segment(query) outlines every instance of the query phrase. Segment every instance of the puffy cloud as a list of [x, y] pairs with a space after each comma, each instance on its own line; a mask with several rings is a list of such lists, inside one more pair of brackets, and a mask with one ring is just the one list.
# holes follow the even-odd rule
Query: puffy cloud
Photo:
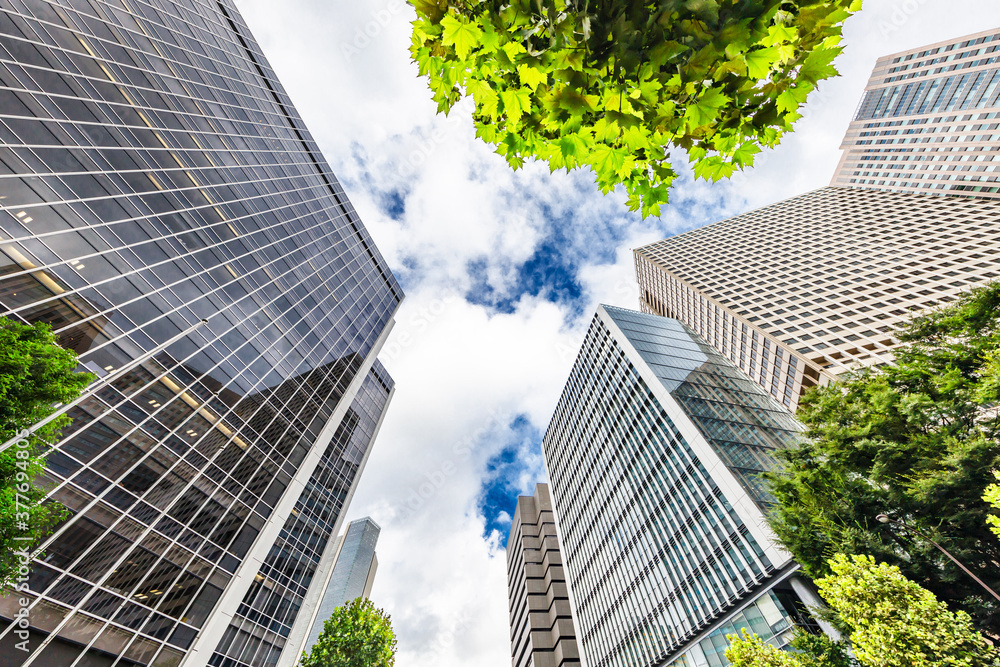
[[504, 545], [516, 494], [527, 494], [545, 477], [539, 443], [598, 302], [637, 308], [631, 248], [827, 184], [839, 159], [839, 144], [877, 56], [981, 30], [1000, 17], [1000, 7], [987, 0], [966, 0], [959, 11], [948, 0], [888, 0], [870, 5], [844, 29], [848, 50], [836, 63], [843, 77], [822, 83], [795, 130], [777, 150], [759, 156], [758, 167], [725, 183], [695, 182], [685, 166], [661, 218], [643, 221], [628, 212], [620, 194], [602, 197], [587, 172], [550, 174], [544, 165], [530, 163], [516, 173], [475, 138], [467, 108], [440, 117], [408, 54], [411, 8], [402, 1], [236, 0], [241, 11], [408, 295], [382, 357], [397, 382], [396, 392], [348, 517], [371, 515], [383, 526], [373, 599], [391, 613], [399, 636], [400, 667], [505, 667], [510, 661]]

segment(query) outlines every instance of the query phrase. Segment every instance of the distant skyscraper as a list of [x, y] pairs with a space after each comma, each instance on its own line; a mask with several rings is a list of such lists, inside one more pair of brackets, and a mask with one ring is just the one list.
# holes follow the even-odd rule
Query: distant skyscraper
[[534, 495], [520, 497], [514, 514], [507, 549], [512, 658], [512, 667], [577, 667], [581, 665], [556, 527], [548, 485], [537, 484]]
[[841, 147], [844, 153], [830, 185], [873, 189], [940, 194], [958, 194], [996, 198], [1000, 195], [1000, 28], [879, 58]]
[[887, 362], [897, 343], [891, 333], [916, 313], [951, 301], [960, 293], [1000, 277], [1000, 201], [827, 187], [634, 250], [642, 310], [684, 321], [780, 401], [794, 410], [804, 387], [827, 382], [852, 367]]
[[[96, 665], [176, 667], [274, 665], [325, 579], [321, 570], [389, 400], [393, 381], [375, 360], [403, 294], [231, 0], [194, 3], [177, 0], [82, 2], [21, 2], [0, 6], [0, 316], [49, 324], [98, 379], [80, 399], [63, 408], [74, 420], [52, 452], [41, 484], [73, 514], [42, 546], [45, 555], [31, 565], [30, 593], [0, 597], [0, 652], [6, 664], [51, 667]], [[12, 618], [21, 613], [21, 597], [28, 598], [29, 651], [19, 651]]]
[[796, 565], [774, 538], [763, 517], [769, 499], [757, 476], [774, 465], [771, 452], [792, 442], [799, 428], [792, 415], [682, 322], [602, 305], [596, 314], [544, 438], [543, 447], [581, 650], [589, 667], [720, 666], [726, 635], [746, 626], [774, 645], [785, 645], [798, 611]]
[[[335, 547], [337, 553], [329, 566], [329, 578], [320, 603], [314, 607], [313, 622], [302, 651], [309, 652], [319, 637], [325, 622], [333, 613], [335, 609], [359, 597], [369, 598], [377, 568], [377, 559], [375, 549], [381, 529], [371, 518], [367, 517], [350, 523], [345, 533], [338, 540]], [[293, 666], [297, 657], [289, 654], [284, 657], [283, 662]]]

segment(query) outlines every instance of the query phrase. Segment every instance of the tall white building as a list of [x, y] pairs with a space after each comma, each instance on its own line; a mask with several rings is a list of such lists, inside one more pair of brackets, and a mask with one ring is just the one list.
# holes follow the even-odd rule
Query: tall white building
[[941, 194], [957, 194], [995, 198], [1000, 195], [1000, 28], [994, 29], [879, 58], [842, 144], [843, 155], [830, 185], [837, 186]]
[[774, 465], [772, 452], [793, 442], [799, 428], [792, 415], [691, 329], [679, 321], [603, 305], [594, 319], [542, 442], [582, 662], [590, 667], [722, 667], [727, 635], [746, 627], [778, 647], [787, 643], [793, 622], [809, 623], [799, 613], [801, 599], [812, 601], [807, 585], [796, 576], [797, 565], [775, 539], [764, 518], [769, 498], [757, 476]]
[[634, 253], [642, 311], [677, 318], [692, 328], [782, 403], [794, 410], [804, 387], [827, 382], [851, 368], [888, 362], [897, 343], [892, 332], [915, 314], [954, 300], [958, 294], [1000, 277], [1000, 200], [826, 187], [636, 249]]

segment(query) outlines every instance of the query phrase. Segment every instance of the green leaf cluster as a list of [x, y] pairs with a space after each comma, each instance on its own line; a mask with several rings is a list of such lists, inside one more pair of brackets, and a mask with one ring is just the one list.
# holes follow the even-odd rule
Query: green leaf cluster
[[851, 658], [843, 642], [837, 642], [822, 634], [813, 634], [801, 629], [794, 630], [795, 635], [789, 645], [792, 651], [781, 650], [764, 641], [744, 627], [740, 635], [727, 635], [728, 646], [725, 654], [732, 667], [855, 667], [858, 663]]
[[474, 121], [480, 138], [489, 143], [516, 169], [531, 157], [546, 161], [552, 169], [591, 168], [603, 193], [623, 184], [630, 209], [657, 216], [676, 174], [669, 160], [672, 146], [685, 149], [697, 176], [716, 181], [751, 163], [762, 148], [775, 146], [800, 116], [798, 110], [819, 81], [838, 74], [831, 63], [840, 52], [841, 24], [861, 6], [861, 0], [514, 0], [411, 0], [417, 11], [410, 53], [429, 83], [440, 112], [447, 112], [465, 95], [475, 101]]
[[[1000, 484], [994, 484], [989, 486], [984, 494], [984, 500], [992, 506], [994, 510], [1000, 511]], [[990, 514], [987, 518], [993, 532], [1000, 538], [1000, 516]], [[995, 474], [998, 481], [1000, 481], [1000, 472], [996, 472]]]
[[[93, 375], [76, 372], [77, 360], [74, 353], [59, 346], [48, 325], [38, 324], [30, 326], [0, 316], [0, 443], [5, 443], [52, 413], [56, 405], [74, 400], [93, 379]], [[19, 561], [18, 550], [31, 550], [65, 515], [65, 510], [57, 504], [41, 502], [46, 493], [34, 483], [44, 467], [43, 453], [57, 440], [60, 431], [70, 422], [69, 416], [63, 415], [34, 431], [28, 439], [26, 447], [10, 447], [0, 453], [0, 589], [9, 587], [15, 579]]]
[[895, 350], [895, 364], [857, 371], [841, 381], [807, 392], [797, 414], [808, 429], [801, 445], [778, 453], [784, 468], [767, 476], [776, 503], [771, 516], [772, 529], [813, 579], [830, 573], [828, 561], [835, 553], [868, 554], [896, 566], [954, 608], [967, 611], [980, 629], [1000, 637], [1000, 612], [996, 601], [917, 532], [880, 524], [875, 517], [883, 513], [906, 522], [945, 547], [993, 589], [1000, 588], [1000, 543], [987, 527], [990, 507], [984, 496], [1000, 463], [1000, 377], [997, 353], [1000, 348], [1000, 284], [992, 284], [969, 293], [949, 307], [915, 318], [897, 334], [903, 344]]
[[837, 642], [824, 635], [814, 635], [799, 631], [791, 643], [792, 651], [778, 650], [744, 628], [741, 636], [728, 635], [730, 644], [725, 654], [733, 667], [868, 667], [1000, 667], [1000, 652], [985, 641], [965, 612], [953, 612], [930, 592], [905, 577], [898, 567], [878, 562], [870, 556], [837, 554], [827, 563], [830, 574], [816, 581], [820, 594], [829, 605], [828, 614], [832, 614], [847, 636], [847, 642]]
[[725, 656], [732, 667], [800, 667], [802, 663], [798, 656], [779, 649], [761, 640], [758, 636], [744, 627], [740, 636], [728, 634], [727, 639], [730, 643], [725, 652]]
[[821, 595], [850, 630], [849, 639], [858, 662], [868, 667], [1000, 667], [1000, 652], [991, 647], [975, 629], [969, 616], [962, 611], [952, 612], [930, 592], [905, 577], [897, 567], [875, 561], [872, 557], [863, 555], [848, 557], [839, 553], [830, 562], [831, 575], [815, 581]]
[[[837, 641], [822, 633], [813, 634], [802, 629], [797, 629], [790, 645], [796, 652], [802, 663], [811, 667], [856, 667], [859, 663], [851, 656], [847, 641]], [[814, 614], [823, 610], [814, 610]]]
[[390, 617], [368, 600], [360, 597], [334, 610], [331, 617], [325, 621], [323, 630], [309, 654], [304, 654], [299, 663], [300, 667], [393, 667], [395, 659], [396, 638], [392, 629]]

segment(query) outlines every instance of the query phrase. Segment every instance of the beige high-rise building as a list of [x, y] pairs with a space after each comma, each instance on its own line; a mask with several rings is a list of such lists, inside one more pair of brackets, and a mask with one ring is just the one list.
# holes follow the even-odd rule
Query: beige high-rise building
[[512, 658], [512, 667], [580, 667], [580, 660], [550, 494], [547, 484], [537, 484], [534, 495], [520, 497], [513, 517], [507, 548]]
[[897, 342], [892, 332], [916, 313], [954, 300], [960, 293], [1000, 277], [1000, 200], [965, 197], [949, 197], [857, 189], [826, 187], [634, 250], [642, 311], [678, 319], [690, 326], [785, 405], [795, 410], [803, 387], [826, 382], [853, 367], [887, 362]]
[[879, 58], [841, 146], [844, 151], [831, 186], [942, 194], [957, 194], [994, 198], [1000, 196], [1000, 27]]

